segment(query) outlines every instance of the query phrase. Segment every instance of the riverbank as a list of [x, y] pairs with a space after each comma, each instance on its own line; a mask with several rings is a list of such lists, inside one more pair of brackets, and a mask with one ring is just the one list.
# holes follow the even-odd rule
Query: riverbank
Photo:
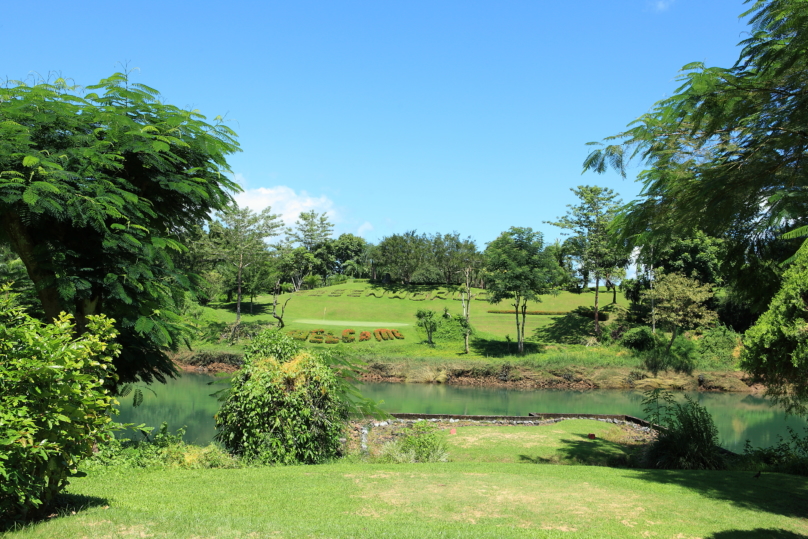
[[[656, 388], [687, 391], [735, 392], [758, 394], [765, 390], [760, 384], [751, 384], [745, 373], [732, 370], [715, 371], [707, 370], [696, 370], [691, 374], [661, 371], [656, 375], [633, 366], [609, 365], [605, 366], [568, 364], [569, 358], [563, 362], [554, 360], [553, 355], [539, 360], [534, 357], [522, 358], [510, 356], [505, 358], [464, 360], [434, 358], [369, 360], [364, 372], [360, 374], [360, 380], [367, 382], [406, 383], [426, 383], [512, 389], [562, 389], [571, 390], [612, 389], [645, 391]], [[214, 374], [235, 372], [241, 366], [242, 358], [240, 353], [232, 351], [179, 352], [172, 357], [180, 372]]]

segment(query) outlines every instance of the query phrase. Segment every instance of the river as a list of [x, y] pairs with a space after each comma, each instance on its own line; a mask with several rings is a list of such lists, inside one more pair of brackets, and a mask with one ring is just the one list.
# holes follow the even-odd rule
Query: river
[[[531, 412], [562, 413], [623, 414], [642, 417], [642, 394], [638, 392], [611, 390], [570, 391], [566, 390], [515, 390], [428, 384], [405, 384], [370, 383], [362, 385], [362, 392], [367, 397], [384, 403], [380, 407], [390, 413], [408, 412], [413, 413], [489, 415], [526, 415]], [[209, 444], [215, 433], [213, 416], [220, 404], [209, 394], [226, 386], [226, 379], [200, 374], [186, 373], [165, 385], [155, 384], [144, 390], [144, 402], [137, 408], [131, 407], [131, 398], [123, 399], [117, 421], [158, 427], [165, 420], [171, 431], [186, 426], [185, 441], [197, 444]], [[756, 446], [766, 446], [777, 442], [778, 435], [787, 436], [787, 426], [803, 434], [808, 422], [798, 417], [787, 417], [783, 411], [772, 406], [762, 397], [737, 393], [686, 393], [709, 410], [718, 428], [721, 445], [733, 451], [741, 451], [747, 438]]]

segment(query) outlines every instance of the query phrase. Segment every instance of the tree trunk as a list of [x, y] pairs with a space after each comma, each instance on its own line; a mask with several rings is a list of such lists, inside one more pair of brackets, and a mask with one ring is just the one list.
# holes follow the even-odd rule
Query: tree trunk
[[519, 347], [519, 351], [520, 355], [524, 355], [524, 337], [525, 331], [526, 311], [527, 301], [526, 298], [523, 302], [521, 309], [522, 318], [521, 327]]
[[35, 241], [31, 238], [18, 213], [14, 211], [7, 211], [0, 218], [0, 224], [5, 232], [11, 244], [12, 250], [19, 256], [26, 268], [29, 277], [33, 283], [47, 320], [51, 322], [58, 317], [62, 309], [57, 289], [55, 285], [56, 277], [54, 272], [44, 268], [37, 259], [35, 251]]
[[464, 343], [465, 353], [468, 354], [470, 353], [469, 344], [469, 330], [467, 329], [465, 330], [464, 339]]
[[596, 274], [595, 277], [596, 284], [595, 291], [594, 316], [595, 332], [597, 337], [600, 337], [601, 331], [599, 321], [599, 284], [600, 278], [599, 274]]
[[513, 305], [514, 305], [515, 309], [516, 328], [517, 334], [517, 341], [518, 351], [521, 351], [520, 322], [519, 324], [519, 308], [520, 300], [518, 295]]
[[615, 304], [617, 303], [616, 297], [617, 295], [617, 286], [614, 282], [612, 285], [613, 295], [613, 299], [612, 303]]
[[678, 326], [673, 326], [672, 336], [671, 339], [668, 344], [666, 350], [666, 355], [669, 353], [673, 343], [677, 335]]
[[237, 291], [236, 314], [236, 318], [235, 327], [237, 328], [240, 323], [241, 311], [242, 289], [242, 281], [243, 259], [243, 254], [240, 254], [240, 259], [238, 267], [237, 284]]

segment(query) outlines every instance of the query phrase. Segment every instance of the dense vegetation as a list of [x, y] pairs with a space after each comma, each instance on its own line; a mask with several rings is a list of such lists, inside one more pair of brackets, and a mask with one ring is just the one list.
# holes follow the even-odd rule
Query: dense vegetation
[[[570, 233], [564, 243], [546, 244], [531, 227], [511, 227], [483, 249], [458, 233], [419, 234], [415, 229], [383, 238], [375, 245], [348, 233], [335, 238], [327, 215], [308, 210], [286, 229], [268, 207], [259, 214], [234, 204], [226, 157], [239, 149], [235, 134], [217, 119], [209, 124], [200, 114], [161, 103], [157, 91], [117, 74], [83, 90], [60, 79], [51, 84], [10, 83], [0, 89], [0, 514], [18, 517], [50, 503], [97, 449], [95, 467], [126, 465], [235, 468], [255, 464], [325, 463], [345, 453], [345, 430], [350, 413], [374, 411], [351, 385], [359, 369], [355, 358], [380, 355], [381, 349], [444, 359], [450, 353], [468, 358], [515, 357], [547, 366], [549, 347], [562, 352], [597, 349], [594, 363], [632, 367], [627, 384], [665, 370], [690, 373], [706, 363], [732, 370], [739, 365], [792, 413], [808, 411], [808, 377], [806, 375], [805, 324], [808, 323], [808, 198], [805, 195], [808, 9], [802, 0], [757, 0], [749, 12], [752, 30], [735, 65], [729, 68], [686, 65], [679, 90], [589, 155], [583, 168], [603, 173], [610, 166], [624, 175], [632, 157], [647, 167], [638, 176], [645, 187], [640, 198], [623, 205], [612, 191], [587, 185], [573, 189], [580, 202], [553, 223]], [[228, 454], [216, 447], [193, 454], [164, 428], [152, 439], [129, 443], [109, 439], [110, 408], [125, 383], [163, 381], [177, 371], [169, 356], [183, 345], [247, 345], [242, 368], [223, 395], [218, 437]], [[713, 470], [733, 468], [806, 473], [806, 439], [795, 433], [771, 448], [748, 449], [743, 457], [728, 458], [717, 446], [716, 430], [706, 411], [693, 402], [678, 403], [665, 394], [648, 395], [657, 436], [638, 460], [619, 462], [660, 468]], [[386, 462], [443, 462], [452, 445], [426, 424], [415, 426], [387, 448]], [[457, 373], [482, 372], [504, 382], [518, 382], [522, 374], [509, 362], [461, 366]], [[554, 377], [578, 383], [582, 354], [553, 372]], [[326, 320], [327, 296], [337, 298], [350, 288], [341, 319]], [[335, 332], [310, 326], [323, 307], [321, 320], [343, 325]], [[389, 302], [370, 317], [358, 302]], [[609, 473], [600, 479], [611, 490], [625, 483]], [[760, 494], [749, 495], [742, 501], [766, 505]], [[423, 329], [423, 339], [404, 328], [408, 323]], [[804, 521], [788, 524], [797, 533], [805, 532]], [[791, 516], [805, 518], [804, 508], [785, 511]], [[805, 486], [790, 486], [796, 500]], [[368, 486], [365, 497], [384, 497]], [[429, 381], [446, 381], [446, 369]], [[550, 307], [563, 294], [564, 308]]]

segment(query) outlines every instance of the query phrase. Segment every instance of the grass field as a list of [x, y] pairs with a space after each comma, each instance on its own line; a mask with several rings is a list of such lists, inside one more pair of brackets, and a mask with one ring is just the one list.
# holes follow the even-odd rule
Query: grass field
[[[319, 326], [342, 326], [357, 329], [373, 329], [392, 324], [407, 324], [402, 331], [408, 339], [421, 339], [415, 328], [415, 314], [418, 309], [430, 309], [442, 313], [445, 307], [449, 309], [450, 314], [461, 314], [461, 302], [453, 299], [431, 299], [419, 301], [390, 298], [397, 294], [408, 297], [414, 293], [451, 296], [446, 287], [382, 287], [363, 282], [353, 282], [335, 286], [281, 296], [281, 302], [292, 296], [286, 308], [284, 319], [289, 329], [313, 329]], [[475, 299], [471, 302], [471, 323], [483, 337], [503, 339], [507, 335], [515, 338], [515, 315], [487, 313], [490, 309], [511, 309], [505, 302], [493, 306], [486, 301]], [[547, 295], [541, 297], [541, 302], [528, 303], [528, 310], [559, 311], [567, 312], [580, 306], [591, 306], [594, 302], [594, 292], [579, 294], [562, 292], [555, 296]], [[563, 316], [527, 316], [526, 334], [538, 341], [553, 342], [552, 326], [558, 325]], [[274, 321], [271, 314], [272, 296], [258, 296], [251, 316], [249, 302], [242, 303], [243, 321]], [[235, 304], [227, 304], [215, 309], [206, 309], [204, 315], [205, 319], [231, 323], [234, 319]], [[612, 295], [602, 292], [601, 301], [604, 306], [611, 301]], [[618, 305], [628, 306], [626, 300], [618, 293]], [[566, 332], [571, 329], [558, 327], [556, 333]], [[371, 291], [383, 297], [368, 296]]]
[[1, 535], [5, 538], [196, 538], [420, 538], [431, 537], [496, 538], [615, 538], [636, 537], [741, 539], [794, 539], [808, 535], [808, 486], [804, 478], [772, 474], [754, 480], [749, 472], [683, 472], [617, 469], [600, 467], [481, 462], [475, 463], [454, 462], [439, 464], [384, 465], [339, 463], [329, 465], [227, 470], [186, 470], [112, 471], [75, 480], [70, 490], [75, 507], [56, 518]]

